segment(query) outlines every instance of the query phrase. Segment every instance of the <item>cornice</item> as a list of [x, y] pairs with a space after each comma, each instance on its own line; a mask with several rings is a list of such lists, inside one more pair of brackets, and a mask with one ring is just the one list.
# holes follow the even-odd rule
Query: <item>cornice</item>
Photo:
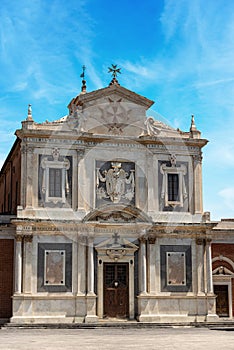
[[162, 138], [146, 137], [148, 138], [128, 137], [101, 135], [93, 135], [88, 133], [78, 134], [80, 135], [61, 131], [59, 133], [55, 133], [52, 131], [42, 133], [38, 130], [19, 130], [20, 136], [23, 140], [23, 142], [39, 147], [43, 145], [55, 144], [66, 149], [66, 145], [70, 147], [74, 147], [78, 146], [84, 148], [90, 148], [98, 146], [105, 147], [124, 147], [142, 149], [142, 150], [146, 148], [154, 152], [169, 151], [171, 150], [188, 151], [192, 153], [197, 153], [202, 147], [206, 145], [208, 141], [204, 139], [192, 139]]

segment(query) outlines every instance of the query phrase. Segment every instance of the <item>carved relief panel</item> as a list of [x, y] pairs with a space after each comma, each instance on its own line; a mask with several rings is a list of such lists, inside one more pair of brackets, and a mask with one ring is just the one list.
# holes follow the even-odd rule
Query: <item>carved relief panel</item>
[[100, 161], [96, 161], [96, 206], [99, 206], [107, 204], [120, 204], [135, 205], [135, 165], [133, 162], [107, 161], [109, 162]]

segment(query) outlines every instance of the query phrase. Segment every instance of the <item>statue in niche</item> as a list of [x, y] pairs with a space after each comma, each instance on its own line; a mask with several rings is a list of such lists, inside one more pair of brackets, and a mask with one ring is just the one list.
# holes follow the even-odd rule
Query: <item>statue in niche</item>
[[[105, 170], [101, 172], [100, 169], [97, 169], [97, 195], [99, 199], [104, 198], [108, 198], [114, 203], [119, 203], [122, 199], [126, 199], [130, 201], [134, 198], [135, 184], [134, 175], [133, 170], [130, 170], [130, 173], [125, 171], [122, 167], [122, 164], [119, 162], [112, 162], [110, 170]], [[99, 182], [105, 183], [106, 187], [99, 187]], [[125, 185], [129, 185], [128, 187]]]

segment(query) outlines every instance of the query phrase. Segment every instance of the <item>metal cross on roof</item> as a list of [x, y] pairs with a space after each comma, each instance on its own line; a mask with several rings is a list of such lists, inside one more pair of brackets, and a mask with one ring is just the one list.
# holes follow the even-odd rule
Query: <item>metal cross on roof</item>
[[86, 93], [86, 85], [85, 74], [86, 66], [84, 65], [83, 64], [82, 69], [83, 71], [80, 76], [82, 79], [82, 85], [81, 89], [82, 93]]
[[82, 69], [83, 71], [80, 76], [81, 78], [85, 78], [85, 72], [86, 66], [84, 65], [83, 64]]
[[108, 67], [109, 70], [108, 73], [112, 73], [113, 78], [116, 78], [117, 76], [117, 74], [121, 74], [121, 68], [117, 68], [117, 65], [112, 64], [112, 67]]

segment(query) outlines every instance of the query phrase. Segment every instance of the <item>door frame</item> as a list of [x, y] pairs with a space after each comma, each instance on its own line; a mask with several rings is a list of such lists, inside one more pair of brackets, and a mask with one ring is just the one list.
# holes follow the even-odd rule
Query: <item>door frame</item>
[[[226, 320], [227, 318], [232, 319], [233, 317], [232, 299], [232, 278], [227, 276], [228, 277], [223, 277], [222, 275], [221, 279], [219, 276], [213, 276], [213, 285], [223, 285], [228, 286], [228, 295], [229, 311], [229, 315], [228, 317], [224, 317]], [[222, 318], [221, 316], [220, 318]]]
[[132, 244], [132, 247], [127, 247], [129, 248], [123, 249], [115, 250], [116, 254], [108, 254], [108, 250], [104, 247], [95, 247], [97, 251], [97, 295], [97, 314], [99, 318], [103, 318], [104, 314], [104, 263], [127, 263], [129, 268], [129, 272], [128, 276], [129, 280], [128, 287], [129, 285], [129, 320], [133, 320], [135, 316], [135, 311], [134, 288], [134, 253], [139, 248]]

